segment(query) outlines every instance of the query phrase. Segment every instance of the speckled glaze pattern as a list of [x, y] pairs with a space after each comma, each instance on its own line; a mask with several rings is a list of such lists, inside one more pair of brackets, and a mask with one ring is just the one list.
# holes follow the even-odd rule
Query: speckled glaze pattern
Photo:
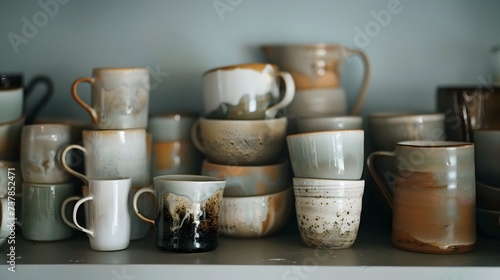
[[353, 180], [349, 181], [294, 178], [294, 189], [296, 212], [300, 235], [303, 243], [306, 247], [325, 249], [342, 249], [351, 247], [354, 243], [357, 237], [360, 222], [362, 206], [362, 198], [364, 191], [364, 180]]
[[224, 197], [233, 197], [248, 196], [265, 195], [283, 191], [291, 185], [291, 169], [288, 162], [283, 160], [275, 164], [255, 166], [245, 166], [223, 165], [213, 163], [204, 159], [202, 166], [202, 175], [215, 177], [226, 180], [226, 186], [224, 190]]
[[230, 165], [260, 165], [269, 164], [275, 161], [281, 154], [285, 145], [285, 141], [287, 126], [287, 119], [285, 117], [276, 119], [247, 121], [239, 120], [214, 120], [202, 118], [199, 121], [192, 129], [192, 139], [195, 146], [211, 160], [215, 163]]
[[219, 229], [221, 234], [226, 236], [242, 238], [251, 238], [267, 236], [272, 234], [282, 229], [289, 219], [293, 209], [293, 191], [290, 187], [285, 190], [277, 193], [259, 196], [237, 197], [224, 197], [222, 201], [220, 225]]
[[16, 120], [6, 123], [0, 123], [0, 158], [3, 160], [17, 160], [19, 159], [22, 128], [25, 122], [25, 116], [24, 114]]
[[343, 179], [359, 180], [362, 174], [364, 163], [364, 130], [344, 130], [342, 131], [329, 131], [305, 133], [289, 135], [286, 137], [290, 159], [295, 177], [333, 179]]

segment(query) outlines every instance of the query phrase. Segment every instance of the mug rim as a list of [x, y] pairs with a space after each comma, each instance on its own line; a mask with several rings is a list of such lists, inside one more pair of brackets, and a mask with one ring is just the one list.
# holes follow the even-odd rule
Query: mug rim
[[283, 117], [274, 118], [270, 119], [258, 119], [252, 120], [232, 119], [213, 119], [205, 117], [201, 117], [200, 116], [199, 121], [208, 122], [226, 122], [226, 123], [230, 122], [235, 123], [246, 123], [251, 124], [260, 123], [265, 124], [263, 123], [276, 122], [287, 121], [287, 117], [283, 115]]
[[407, 148], [461, 148], [474, 147], [473, 143], [457, 141], [453, 141], [439, 140], [435, 141], [431, 140], [410, 140], [408, 141], [401, 141], [396, 143], [397, 148], [398, 147]]
[[277, 65], [273, 63], [260, 62], [257, 62], [253, 63], [243, 63], [230, 65], [220, 66], [221, 67], [212, 68], [206, 71], [201, 75], [204, 76], [213, 72], [220, 71], [218, 70], [223, 71], [234, 70], [240, 68], [248, 69], [249, 68], [253, 69], [257, 67], [261, 67], [263, 68], [258, 71], [260, 72], [268, 65], [272, 67], [276, 72], [279, 72], [279, 69]]
[[178, 112], [167, 112], [150, 114], [148, 117], [150, 121], [151, 120], [155, 119], [156, 120], [170, 120], [179, 121], [184, 118], [189, 118], [194, 117], [195, 119], [199, 118], [199, 114], [197, 112], [187, 111], [183, 112], [182, 111]]
[[132, 71], [130, 70], [137, 71], [150, 71], [145, 67], [96, 67], [98, 68], [93, 68], [92, 72], [97, 71], [97, 72], [104, 71]]
[[82, 134], [85, 133], [96, 133], [94, 132], [103, 133], [108, 133], [127, 132], [139, 132], [144, 131], [146, 134], [146, 129], [144, 128], [132, 128], [128, 129], [82, 129]]
[[272, 167], [279, 167], [286, 166], [290, 163], [289, 162], [286, 158], [280, 158], [276, 160], [272, 163], [261, 165], [229, 165], [216, 163], [212, 161], [208, 158], [205, 158], [202, 163], [202, 167], [205, 165], [221, 168], [228, 168], [226, 167], [233, 168], [254, 169], [258, 169]]
[[341, 43], [334, 43], [320, 42], [318, 43], [300, 43], [280, 44], [266, 44], [261, 46], [261, 49], [270, 48], [277, 48], [275, 47], [282, 48], [288, 48], [292, 47], [305, 48], [310, 48], [314, 49], [321, 48], [332, 49], [339, 48], [343, 48], [347, 47], [347, 46]]
[[154, 176], [153, 181], [173, 182], [177, 182], [198, 183], [205, 183], [209, 182], [220, 183], [226, 182], [226, 180], [223, 180], [215, 177], [203, 175], [185, 174], [168, 174], [170, 175], [166, 175]]
[[16, 125], [22, 121], [23, 123], [25, 119], [25, 114], [24, 112], [16, 119], [8, 122], [4, 122], [0, 123], [0, 128], [5, 126], [14, 125], [14, 124]]
[[381, 112], [373, 113], [368, 116], [368, 118], [372, 120], [375, 119], [403, 119], [424, 118], [428, 120], [444, 120], [446, 114], [437, 112], [431, 113], [432, 112], [427, 113], [409, 112], [398, 112], [394, 111], [396, 112]]
[[340, 130], [333, 130], [317, 131], [307, 132], [297, 133], [291, 134], [286, 136], [287, 140], [289, 137], [290, 139], [295, 138], [302, 137], [310, 135], [320, 135], [324, 134], [349, 133], [355, 133], [357, 134], [364, 133], [364, 129], [344, 129]]

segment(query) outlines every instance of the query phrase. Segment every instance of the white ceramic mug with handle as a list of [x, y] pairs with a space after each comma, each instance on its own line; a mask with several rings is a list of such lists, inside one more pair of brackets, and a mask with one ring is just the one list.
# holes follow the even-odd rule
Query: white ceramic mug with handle
[[[131, 178], [114, 178], [110, 179], [89, 180], [89, 195], [79, 200], [75, 205], [73, 211], [73, 221], [76, 227], [88, 235], [92, 249], [98, 251], [113, 251], [126, 249], [130, 241], [130, 227], [131, 223], [128, 205], [129, 194], [131, 187]], [[88, 208], [88, 215], [87, 220], [88, 224], [86, 229], [78, 223], [77, 216], [78, 208], [87, 201], [92, 201]]]

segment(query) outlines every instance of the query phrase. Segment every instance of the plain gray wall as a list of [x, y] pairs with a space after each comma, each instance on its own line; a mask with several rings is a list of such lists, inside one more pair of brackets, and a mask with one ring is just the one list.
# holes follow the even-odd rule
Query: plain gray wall
[[[188, 0], [180, 1], [151, 0], [147, 1], [115, 0], [100, 1], [96, 0], [40, 0], [36, 1], [3, 1], [0, 10], [0, 72], [22, 72], [28, 80], [37, 74], [47, 74], [55, 83], [56, 94], [41, 115], [73, 118], [88, 120], [88, 115], [70, 96], [70, 86], [76, 78], [90, 75], [94, 67], [117, 67], [142, 66], [161, 71], [160, 76], [152, 76], [152, 87], [150, 102], [150, 113], [176, 111], [202, 111], [201, 76], [204, 71], [217, 66], [267, 60], [259, 49], [262, 44], [275, 43], [339, 43], [363, 49], [372, 60], [372, 76], [363, 115], [377, 111], [390, 110], [434, 111], [436, 87], [440, 85], [478, 84], [490, 75], [489, 59], [491, 47], [500, 43], [500, 1], [437, 1], [425, 0], [419, 1], [403, 0], [399, 2], [398, 13], [382, 24], [378, 23], [374, 15], [385, 9], [393, 2], [386, 0], [369, 1], [297, 0]], [[348, 92], [349, 103], [353, 101], [361, 76], [360, 59], [349, 59], [344, 62], [343, 86]], [[368, 43], [356, 41], [357, 29], [364, 30], [372, 27]], [[90, 101], [89, 85], [79, 87], [85, 100]], [[14, 35], [25, 37], [23, 43], [12, 44]], [[27, 21], [38, 30], [26, 30]], [[49, 9], [44, 9], [42, 4], [49, 5]]]

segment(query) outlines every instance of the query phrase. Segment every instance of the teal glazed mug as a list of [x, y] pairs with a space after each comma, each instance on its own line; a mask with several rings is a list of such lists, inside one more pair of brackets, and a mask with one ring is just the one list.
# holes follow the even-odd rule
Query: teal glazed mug
[[[141, 219], [154, 225], [156, 230], [156, 245], [159, 249], [172, 252], [190, 253], [210, 251], [218, 248], [219, 222], [219, 217], [223, 192], [226, 181], [212, 177], [197, 175], [164, 175], [154, 177], [154, 187], [141, 188], [134, 196], [133, 203], [134, 210]], [[138, 201], [141, 194], [149, 192], [155, 196], [158, 208], [158, 215], [154, 218], [149, 218], [143, 215], [138, 207]]]

